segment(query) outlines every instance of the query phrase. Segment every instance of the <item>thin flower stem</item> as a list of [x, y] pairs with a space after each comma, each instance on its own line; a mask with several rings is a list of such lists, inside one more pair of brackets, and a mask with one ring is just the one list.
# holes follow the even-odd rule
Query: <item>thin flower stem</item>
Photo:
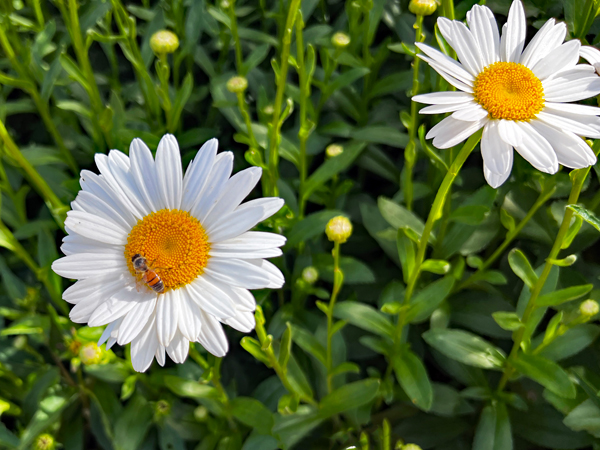
[[170, 68], [167, 54], [162, 52], [155, 66], [160, 83], [160, 90], [163, 102], [163, 109], [165, 114], [167, 130], [170, 132], [174, 132], [176, 125], [172, 123], [172, 106], [169, 94], [169, 86]]
[[307, 104], [310, 98], [310, 84], [307, 80], [307, 69], [305, 63], [303, 32], [304, 24], [301, 12], [300, 11], [296, 23], [297, 60], [300, 92], [299, 129], [298, 135], [300, 152], [299, 165], [299, 220], [304, 217], [306, 202], [304, 185], [307, 177], [307, 167], [306, 144], [309, 134], [309, 125], [307, 119]]
[[[449, 168], [438, 190], [430, 211], [429, 215], [419, 242], [418, 249], [413, 270], [410, 275], [402, 305], [405, 306], [409, 304], [421, 271], [421, 267], [424, 261], [429, 238], [433, 229], [434, 224], [442, 215], [442, 210], [449, 191], [455, 179], [466, 160], [475, 147], [479, 143], [482, 133], [481, 129], [470, 137], [464, 145]], [[407, 308], [402, 308], [400, 313], [394, 338], [396, 345], [400, 343], [401, 338], [405, 324]]]
[[279, 153], [278, 150], [280, 138], [280, 118], [288, 71], [290, 50], [293, 28], [301, 2], [301, 0], [291, 0], [283, 33], [279, 73], [276, 76], [277, 89], [270, 135], [268, 166], [271, 183], [271, 195], [277, 196], [278, 192], [277, 183], [279, 177], [278, 170]]
[[454, 1], [452, 0], [442, 0], [442, 11], [444, 12], [441, 14], [451, 20], [455, 20], [454, 5]]
[[547, 190], [543, 189], [536, 201], [529, 210], [525, 217], [517, 224], [513, 230], [507, 233], [503, 242], [494, 252], [491, 256], [487, 258], [479, 268], [466, 280], [457, 287], [454, 291], [460, 291], [474, 282], [482, 272], [486, 270], [503, 254], [505, 250], [518, 235], [535, 214], [546, 202], [552, 195], [555, 190], [555, 185], [552, 188]]
[[29, 181], [42, 197], [58, 225], [64, 230], [64, 222], [68, 208], [60, 200], [30, 162], [23, 156], [20, 150], [9, 134], [5, 127], [4, 123], [0, 120], [0, 140], [4, 145], [5, 152], [24, 172]]
[[223, 401], [226, 405], [230, 399], [227, 394], [220, 381], [221, 377], [220, 369], [222, 362], [223, 358], [214, 357], [214, 363], [212, 367], [212, 372], [211, 381], [216, 389], [221, 395]]
[[231, 27], [231, 32], [234, 42], [236, 61], [236, 65], [237, 73], [245, 76], [246, 74], [243, 68], [243, 57], [241, 43], [238, 32], [237, 23], [237, 18], [235, 12], [235, 0], [232, 0], [228, 9], [230, 19]]
[[[563, 241], [568, 231], [574, 212], [570, 209], [566, 209], [562, 222], [552, 248], [543, 268], [542, 272], [534, 286], [521, 320], [526, 325], [536, 308], [536, 301], [548, 277], [553, 266], [551, 261], [557, 258], [562, 246]], [[514, 342], [510, 353], [506, 361], [502, 377], [497, 388], [498, 392], [501, 392], [514, 372], [513, 362], [517, 356], [525, 334], [526, 327], [521, 327], [515, 333]], [[577, 203], [585, 180], [589, 172], [591, 167], [584, 169], [578, 169], [573, 178], [573, 185], [568, 200], [568, 204], [573, 204]]]
[[329, 393], [333, 392], [332, 383], [332, 373], [333, 369], [332, 350], [333, 324], [333, 312], [338, 294], [343, 283], [343, 274], [340, 268], [340, 244], [336, 241], [334, 244], [333, 254], [334, 264], [334, 284], [327, 312], [327, 346], [326, 350], [327, 384], [327, 388]]
[[241, 114], [245, 123], [247, 130], [248, 136], [250, 139], [250, 147], [259, 150], [259, 145], [255, 137], [252, 127], [250, 115], [248, 110], [244, 96], [243, 92], [236, 93], [238, 101], [238, 106]]
[[41, 7], [41, 3], [40, 0], [32, 0], [32, 3], [35, 14], [39, 27], [40, 31], [44, 29], [45, 25], [45, 21]]
[[[404, 186], [404, 196], [407, 209], [412, 211], [413, 203], [413, 170], [416, 159], [416, 137], [419, 124], [418, 123], [419, 116], [417, 110], [417, 102], [411, 101], [411, 126], [409, 130], [409, 142], [405, 151], [405, 162], [406, 166]], [[418, 56], [419, 50], [416, 48], [413, 64], [413, 80], [411, 93], [413, 97], [419, 93], [419, 75], [420, 59]], [[414, 26], [415, 30], [415, 42], [422, 42], [424, 38], [422, 31], [423, 19], [423, 15], [417, 15], [416, 22]]]

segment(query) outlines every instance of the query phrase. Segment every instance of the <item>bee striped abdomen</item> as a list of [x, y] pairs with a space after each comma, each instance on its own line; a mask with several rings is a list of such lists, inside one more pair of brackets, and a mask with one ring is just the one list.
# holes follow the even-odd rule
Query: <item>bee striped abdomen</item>
[[149, 269], [144, 273], [143, 277], [143, 281], [152, 289], [156, 292], [159, 293], [163, 292], [164, 288], [164, 283], [156, 273], [155, 271]]

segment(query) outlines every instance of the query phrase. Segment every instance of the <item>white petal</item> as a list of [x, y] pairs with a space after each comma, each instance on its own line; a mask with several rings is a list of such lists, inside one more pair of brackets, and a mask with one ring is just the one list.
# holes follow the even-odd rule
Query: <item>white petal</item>
[[245, 260], [213, 258], [209, 259], [208, 265], [205, 269], [206, 273], [216, 279], [224, 283], [248, 289], [260, 289], [268, 287], [272, 285], [271, 276], [268, 272], [254, 265], [250, 262]]
[[121, 320], [119, 318], [119, 320], [112, 322], [106, 326], [106, 327], [97, 344], [99, 346], [100, 346], [106, 342], [109, 338], [113, 329], [118, 325], [116, 324], [120, 324]]
[[197, 338], [198, 342], [209, 352], [215, 356], [222, 357], [228, 352], [228, 342], [220, 322], [215, 318], [209, 314], [202, 312], [202, 328], [200, 333]]
[[156, 359], [158, 363], [161, 367], [164, 366], [165, 362], [165, 347], [159, 344], [158, 345], [155, 354]]
[[453, 21], [452, 24], [453, 40], [454, 44], [453, 47], [457, 54], [458, 58], [465, 68], [469, 72], [474, 76], [476, 76], [483, 70], [484, 66], [481, 54], [478, 46], [470, 30], [461, 22]]
[[[546, 101], [551, 102], [567, 102], [583, 100], [600, 94], [600, 78], [595, 74], [594, 70], [591, 66], [577, 65], [576, 69], [566, 72], [560, 74], [560, 76], [543, 82], [544, 94]], [[584, 73], [582, 69], [588, 67], [592, 68], [592, 72]]]
[[450, 116], [444, 119], [430, 130], [427, 135], [427, 139], [434, 137], [433, 145], [438, 148], [443, 149], [453, 147], [466, 139], [485, 125], [487, 119], [475, 122], [469, 122], [457, 120]]
[[593, 65], [593, 64], [600, 63], [600, 50], [592, 46], [582, 46], [580, 49], [580, 53], [581, 57], [588, 61], [589, 63]]
[[520, 63], [530, 68], [536, 64], [549, 53], [563, 43], [567, 32], [566, 24], [562, 23], [555, 24], [555, 19], [550, 19], [539, 30], [527, 46], [522, 54]]
[[192, 298], [193, 294], [188, 288], [189, 285], [181, 289], [181, 301], [179, 309], [179, 320], [178, 322], [179, 330], [185, 338], [191, 341], [195, 340], [201, 329], [200, 315], [199, 308]]
[[452, 48], [455, 48], [454, 36], [453, 21], [448, 19], [445, 17], [438, 17], [437, 22], [438, 27], [441, 33], [444, 38]]
[[218, 147], [218, 143], [217, 139], [211, 139], [202, 146], [194, 159], [188, 166], [183, 182], [183, 197], [181, 207], [183, 211], [190, 211], [197, 202], [208, 179], [210, 173], [213, 167], [217, 152]]
[[90, 319], [91, 316], [99, 306], [107, 301], [115, 294], [122, 290], [125, 285], [125, 280], [121, 277], [117, 277], [114, 281], [104, 283], [101, 287], [99, 287], [96, 293], [88, 296], [79, 300], [75, 306], [71, 310], [69, 314], [71, 321], [78, 323], [87, 323]]
[[497, 121], [498, 127], [498, 133], [501, 139], [506, 143], [514, 147], [520, 146], [522, 143], [522, 129], [518, 127], [515, 121], [502, 119]]
[[593, 116], [580, 116], [555, 110], [553, 111], [543, 111], [537, 114], [537, 119], [557, 128], [570, 131], [581, 136], [586, 136], [592, 138], [600, 138], [600, 118]]
[[558, 103], [546, 102], [543, 108], [552, 111], [561, 111], [563, 112], [581, 115], [588, 115], [593, 116], [600, 115], [600, 108], [598, 107], [585, 105], [566, 103]]
[[490, 171], [487, 167], [484, 161], [484, 174], [485, 178], [489, 185], [493, 188], [497, 188], [503, 184], [509, 177], [511, 172], [511, 168], [508, 169], [506, 173], [502, 174], [496, 174]]
[[60, 250], [66, 255], [69, 255], [77, 253], [113, 253], [111, 254], [123, 253], [123, 245], [117, 245], [107, 244], [92, 240], [77, 234], [71, 234], [63, 237], [63, 243]]
[[109, 273], [127, 272], [127, 267], [122, 254], [93, 254], [81, 253], [66, 256], [53, 262], [52, 266], [52, 270], [59, 275], [65, 278], [79, 279], [92, 277]]
[[155, 325], [155, 316], [152, 316], [142, 331], [131, 343], [131, 357], [133, 368], [138, 372], [144, 372], [149, 368], [157, 351], [159, 345]]
[[418, 112], [421, 114], [438, 114], [443, 113], [452, 112], [463, 109], [478, 105], [474, 100], [470, 102], [466, 102], [453, 104], [447, 104], [433, 105], [423, 108]]
[[506, 30], [503, 30], [500, 47], [501, 57], [502, 61], [519, 63], [524, 46], [526, 35], [526, 29], [527, 27], [525, 13], [521, 0], [514, 0], [509, 11]]
[[183, 177], [180, 151], [178, 143], [175, 137], [170, 134], [166, 134], [160, 141], [157, 149], [156, 158], [156, 166], [159, 188], [164, 207], [170, 209], [179, 209], [181, 205], [183, 188]]
[[236, 311], [248, 311], [253, 312], [256, 308], [256, 302], [254, 297], [249, 290], [229, 285], [212, 278], [205, 274], [204, 277], [225, 293], [232, 301]]
[[[124, 275], [115, 277], [114, 273], [102, 276], [95, 276], [77, 281], [77, 282], [69, 287], [63, 292], [62, 297], [64, 300], [72, 304], [76, 304], [83, 299], [90, 297], [99, 297], [102, 293], [106, 286], [120, 281], [121, 285], [125, 284]], [[106, 297], [108, 299], [112, 294]]]
[[131, 173], [139, 191], [148, 206], [155, 212], [164, 206], [160, 204], [160, 192], [158, 184], [157, 170], [153, 156], [150, 150], [141, 139], [137, 138], [131, 142], [130, 149]]
[[540, 80], [544, 80], [560, 72], [573, 68], [577, 63], [579, 59], [579, 54], [580, 42], [575, 39], [565, 43], [551, 51], [548, 55], [543, 58], [531, 69]]
[[[187, 285], [187, 291], [194, 302], [204, 311], [220, 319], [228, 318], [235, 315], [235, 308], [233, 302], [229, 296], [206, 276], [202, 275], [191, 283]], [[211, 261], [215, 258], [212, 258], [208, 261]]]
[[540, 121], [532, 120], [530, 123], [541, 135], [545, 137], [552, 146], [557, 155], [558, 162], [563, 165], [570, 168], [583, 168], [595, 164], [596, 160], [596, 156], [590, 147], [583, 139], [571, 132], [559, 130]]
[[490, 121], [484, 128], [481, 143], [481, 152], [486, 167], [492, 172], [497, 175], [503, 175], [512, 168], [513, 158], [513, 151], [512, 146], [504, 142], [500, 137], [498, 126], [498, 121]]
[[266, 287], [270, 288], [275, 289], [281, 288], [285, 282], [285, 278], [279, 268], [269, 261], [262, 259], [248, 260], [247, 261], [264, 271], [268, 273], [270, 280], [270, 284]]
[[88, 326], [99, 326], [107, 324], [125, 315], [138, 304], [149, 300], [154, 294], [147, 291], [147, 290], [138, 292], [134, 286], [128, 285], [123, 288], [116, 293], [107, 301], [98, 306], [98, 307], [91, 316], [88, 322]]
[[460, 63], [437, 50], [423, 43], [416, 43], [415, 45], [432, 60], [438, 63], [443, 69], [447, 73], [457, 79], [470, 86], [472, 86], [475, 79]]
[[522, 145], [515, 146], [515, 150], [525, 159], [537, 169], [543, 172], [552, 174], [557, 172], [559, 167], [557, 156], [549, 142], [542, 136], [527, 122], [515, 122], [522, 130]]
[[125, 245], [127, 242], [128, 231], [118, 224], [98, 216], [82, 211], [72, 211], [67, 212], [67, 218], [64, 224], [69, 227], [72, 231], [90, 239], [100, 242], [116, 245]]
[[180, 300], [180, 294], [177, 289], [167, 291], [163, 294], [161, 294], [157, 302], [156, 315], [156, 329], [159, 342], [166, 347], [170, 344], [178, 328], [178, 311]]
[[139, 334], [150, 318], [154, 313], [156, 307], [157, 295], [144, 296], [144, 301], [137, 303], [125, 316], [121, 325], [119, 328], [119, 335], [117, 341], [119, 345], [124, 345], [130, 342]]
[[184, 337], [180, 332], [177, 332], [169, 346], [166, 347], [166, 351], [172, 360], [177, 363], [183, 363], [186, 359], [188, 355], [189, 349], [189, 340]]
[[210, 242], [215, 243], [230, 239], [238, 236], [274, 214], [281, 209], [284, 203], [282, 199], [269, 197], [252, 200], [241, 205], [234, 211], [221, 218], [206, 230]]
[[213, 208], [223, 191], [226, 182], [230, 177], [233, 166], [233, 154], [230, 152], [223, 152], [217, 156], [208, 180], [202, 191], [197, 202], [190, 211], [190, 214], [198, 219], [202, 223], [205, 218], [207, 213]]
[[84, 191], [83, 190], [78, 193], [76, 200], [72, 203], [76, 203], [85, 212], [102, 218], [103, 219], [115, 224], [125, 231], [130, 230], [131, 227], [127, 220], [116, 210], [109, 204], [90, 192]]
[[128, 206], [130, 203], [121, 192], [115, 191], [108, 183], [105, 177], [102, 177], [88, 170], [82, 170], [80, 178], [80, 184], [83, 191], [89, 192], [95, 195], [116, 210], [124, 220], [126, 220], [130, 227], [134, 226], [138, 222]]
[[424, 56], [420, 56], [420, 58], [427, 62], [431, 67], [437, 71], [440, 76], [453, 86], [462, 91], [471, 94], [473, 93], [473, 89], [471, 85], [460, 80], [452, 76], [446, 72], [440, 64]]
[[483, 65], [487, 66], [499, 60], [499, 33], [497, 23], [493, 14], [490, 9], [484, 6], [474, 5], [472, 9], [467, 14], [467, 22], [475, 40], [481, 52]]
[[484, 109], [481, 105], [476, 104], [468, 108], [461, 109], [453, 113], [452, 116], [455, 119], [470, 122], [475, 122], [480, 120], [488, 116], [488, 111]]
[[238, 311], [235, 317], [230, 318], [223, 321], [226, 324], [243, 333], [248, 333], [254, 329], [255, 325], [255, 317], [252, 312], [244, 311]]
[[225, 184], [222, 194], [212, 209], [208, 211], [205, 220], [201, 223], [207, 229], [221, 217], [231, 212], [238, 207], [243, 200], [254, 188], [260, 179], [262, 173], [262, 169], [258, 167], [253, 167], [237, 173], [228, 180]]
[[418, 102], [419, 103], [436, 105], [439, 104], [447, 104], [468, 103], [472, 102], [474, 98], [472, 94], [461, 92], [436, 92], [430, 93], [417, 95], [412, 97], [412, 101]]

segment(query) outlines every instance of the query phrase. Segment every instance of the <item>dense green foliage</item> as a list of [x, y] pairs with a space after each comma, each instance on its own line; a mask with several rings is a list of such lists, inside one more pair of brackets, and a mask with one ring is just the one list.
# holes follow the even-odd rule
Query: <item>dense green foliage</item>
[[[418, 117], [410, 102], [411, 88], [422, 93], [450, 88], [424, 63], [413, 79], [415, 16], [408, 11], [408, 1], [364, 0], [237, 0], [170, 0], [125, 4], [118, 0], [1, 0], [0, 5], [0, 416], [0, 448], [28, 449], [55, 439], [65, 449], [249, 450], [354, 448], [390, 449], [399, 442], [419, 444], [422, 448], [482, 450], [600, 448], [600, 355], [594, 343], [600, 333], [595, 317], [598, 313], [600, 263], [594, 246], [600, 233], [598, 167], [545, 175], [516, 155], [512, 178], [496, 191], [484, 182], [480, 152], [475, 149], [458, 175], [433, 227], [425, 261], [419, 261], [419, 242], [436, 193], [459, 149], [439, 151], [424, 140], [425, 131], [443, 116]], [[103, 330], [74, 324], [67, 319], [70, 307], [60, 296], [68, 284], [49, 269], [59, 255], [65, 214], [78, 191], [80, 169], [96, 170], [92, 155], [115, 148], [126, 152], [133, 137], [141, 137], [153, 150], [165, 132], [177, 135], [185, 167], [205, 139], [218, 137], [221, 150], [234, 150], [236, 171], [253, 164], [264, 168], [262, 186], [253, 195], [280, 195], [287, 205], [259, 228], [285, 234], [284, 256], [275, 260], [287, 278], [281, 291], [254, 291], [258, 305], [256, 332], [246, 336], [227, 328], [231, 350], [224, 359], [213, 358], [197, 343], [184, 364], [153, 365], [145, 374], [132, 371], [127, 348], [94, 346]], [[597, 0], [527, 0], [529, 37], [551, 16], [567, 22], [570, 36], [591, 44], [600, 39]], [[475, 0], [444, 0], [434, 15], [423, 18], [423, 40], [448, 51], [434, 27], [438, 14], [462, 20]], [[324, 234], [327, 222], [340, 214], [351, 219], [354, 231], [346, 243], [334, 246]], [[176, 33], [181, 43], [175, 53], [156, 58], [149, 44], [154, 32], [167, 28]], [[503, 22], [511, 1], [490, 0], [487, 4]], [[226, 84], [235, 74], [247, 77], [247, 91]]]

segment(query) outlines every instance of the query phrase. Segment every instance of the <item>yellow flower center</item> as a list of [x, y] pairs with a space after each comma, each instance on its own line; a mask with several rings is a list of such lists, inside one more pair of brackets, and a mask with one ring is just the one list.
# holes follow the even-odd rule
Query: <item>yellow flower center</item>
[[544, 108], [544, 95], [542, 83], [529, 68], [523, 65], [511, 62], [497, 62], [488, 66], [477, 76], [474, 86], [474, 92], [476, 100], [481, 106], [487, 110], [491, 118], [522, 121], [530, 120]]
[[199, 221], [187, 212], [174, 209], [163, 209], [146, 216], [135, 225], [130, 232], [124, 253], [129, 270], [133, 276], [139, 276], [133, 268], [132, 257], [137, 254], [146, 258], [149, 267], [154, 270], [164, 283], [165, 291], [182, 287], [193, 281], [202, 273], [208, 262], [210, 248], [206, 233]]

